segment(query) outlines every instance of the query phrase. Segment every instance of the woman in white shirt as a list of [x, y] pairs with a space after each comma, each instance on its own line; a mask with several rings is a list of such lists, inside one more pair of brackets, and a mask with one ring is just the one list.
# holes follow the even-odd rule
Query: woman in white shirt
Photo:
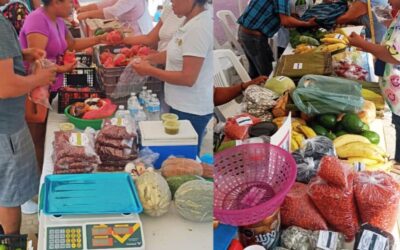
[[[207, 125], [212, 116], [214, 106], [213, 101], [213, 23], [211, 14], [206, 9], [207, 0], [190, 0], [186, 1], [172, 0], [172, 8], [175, 14], [179, 17], [186, 17], [183, 26], [179, 28], [168, 45], [166, 51], [151, 56], [137, 64], [133, 64], [133, 67], [139, 75], [149, 75], [165, 81], [165, 101], [170, 107], [170, 112], [177, 114], [180, 119], [185, 119], [190, 120], [199, 137], [199, 148], [200, 148], [204, 132]], [[165, 70], [160, 69], [150, 64], [166, 64]]]
[[185, 17], [177, 17], [173, 12], [171, 4], [167, 3], [164, 7], [160, 20], [157, 24], [151, 31], [151, 32], [146, 35], [134, 36], [124, 38], [123, 43], [130, 45], [145, 45], [153, 48], [157, 48], [157, 51], [161, 52], [166, 50], [168, 44], [180, 26], [181, 27], [185, 20]]
[[97, 3], [87, 5], [82, 7], [77, 10], [78, 14], [78, 20], [82, 20], [90, 18], [109, 19], [117, 19], [123, 23], [129, 25], [132, 29], [135, 34], [146, 34], [150, 32], [153, 26], [152, 23], [152, 19], [149, 13], [147, 4], [146, 0], [103, 0]]

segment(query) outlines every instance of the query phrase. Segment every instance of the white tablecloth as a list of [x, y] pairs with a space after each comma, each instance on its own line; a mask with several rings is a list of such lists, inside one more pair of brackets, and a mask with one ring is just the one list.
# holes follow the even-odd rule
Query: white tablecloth
[[[209, 250], [213, 248], [213, 232], [212, 223], [195, 223], [184, 219], [177, 213], [175, 207], [171, 206], [169, 213], [159, 218], [150, 217], [145, 215], [140, 215], [143, 224], [146, 248], [146, 250]], [[41, 184], [42, 184], [46, 175], [52, 174], [53, 170], [53, 164], [51, 157], [53, 150], [52, 143], [54, 139], [54, 131], [59, 130], [59, 124], [63, 122], [67, 122], [67, 118], [62, 114], [58, 114], [54, 111], [49, 113], [45, 142], [45, 153], [43, 166], [43, 170], [41, 178]]]

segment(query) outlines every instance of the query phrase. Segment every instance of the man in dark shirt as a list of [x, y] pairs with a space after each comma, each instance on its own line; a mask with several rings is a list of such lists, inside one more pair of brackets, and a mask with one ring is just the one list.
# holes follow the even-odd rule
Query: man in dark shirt
[[311, 27], [316, 26], [315, 18], [308, 21], [301, 21], [295, 18], [290, 15], [290, 8], [289, 1], [285, 0], [251, 0], [247, 8], [238, 20], [239, 26], [239, 41], [242, 45], [250, 65], [249, 74], [252, 79], [262, 75], [268, 76], [272, 71], [272, 67], [273, 57], [271, 49], [268, 43], [268, 39], [274, 36], [278, 31], [281, 26], [288, 27]]

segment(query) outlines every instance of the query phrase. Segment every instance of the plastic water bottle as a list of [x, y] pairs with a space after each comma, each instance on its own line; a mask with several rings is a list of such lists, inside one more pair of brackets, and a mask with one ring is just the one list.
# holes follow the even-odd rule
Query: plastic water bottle
[[159, 120], [160, 118], [160, 102], [158, 99], [156, 94], [153, 94], [151, 100], [149, 101], [148, 108], [149, 120]]
[[119, 105], [118, 109], [115, 114], [115, 117], [118, 118], [122, 118], [126, 117], [127, 113], [127, 110], [125, 110], [125, 106], [123, 105]]
[[152, 90], [147, 90], [147, 93], [146, 93], [143, 106], [145, 111], [148, 116], [149, 114], [149, 109], [148, 111], [149, 106], [149, 102], [151, 101], [152, 94]]
[[136, 95], [136, 93], [132, 92], [130, 97], [127, 102], [127, 106], [131, 116], [131, 118], [132, 116], [134, 119], [138, 112], [138, 108], [140, 105]]
[[142, 106], [139, 106], [138, 108], [138, 112], [135, 118], [136, 122], [139, 123], [141, 121], [146, 121], [147, 119], [147, 117], [144, 111]]
[[143, 85], [142, 90], [139, 94], [139, 98], [138, 98], [140, 105], [142, 105], [143, 106], [145, 102], [144, 99], [145, 101], [145, 97], [147, 94], [147, 86], [144, 86]]

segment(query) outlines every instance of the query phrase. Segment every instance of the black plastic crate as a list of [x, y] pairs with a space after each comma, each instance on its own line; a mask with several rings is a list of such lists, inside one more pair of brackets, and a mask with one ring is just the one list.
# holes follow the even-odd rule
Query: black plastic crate
[[26, 250], [27, 246], [27, 235], [0, 235], [0, 245], [4, 245], [6, 248], [4, 249], [11, 250], [18, 250], [16, 249]]
[[69, 28], [69, 30], [73, 38], [81, 38], [81, 31], [79, 27], [71, 27], [73, 28]]
[[105, 94], [103, 89], [99, 83], [97, 79], [96, 72], [96, 68], [76, 68], [73, 72], [64, 74], [64, 80], [63, 87], [59, 89], [58, 102], [58, 113], [63, 113], [67, 106], [76, 102], [82, 102], [87, 99], [97, 97], [104, 98]]

